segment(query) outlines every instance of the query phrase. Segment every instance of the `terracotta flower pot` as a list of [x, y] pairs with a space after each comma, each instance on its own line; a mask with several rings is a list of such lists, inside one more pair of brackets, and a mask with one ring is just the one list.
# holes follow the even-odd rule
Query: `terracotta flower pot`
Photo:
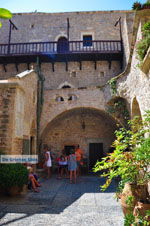
[[[136, 204], [139, 200], [146, 200], [147, 196], [148, 198], [147, 185], [138, 185], [134, 184], [126, 183], [121, 195], [120, 196], [120, 201], [124, 215], [128, 214], [129, 213], [133, 212], [134, 208]], [[126, 200], [127, 200], [129, 196], [133, 196], [134, 198], [132, 205], [130, 206], [126, 204]]]
[[[134, 209], [133, 215], [136, 217], [139, 216], [139, 215], [144, 217], [146, 215], [146, 211], [149, 210], [150, 210], [150, 203], [148, 204], [149, 203], [146, 204], [141, 202], [137, 202], [137, 204]], [[148, 219], [150, 222], [150, 217]]]
[[[128, 214], [132, 212], [133, 212], [135, 206], [137, 202], [136, 196], [135, 193], [135, 185], [128, 183], [126, 183], [121, 195], [120, 196], [120, 204], [121, 204], [124, 215]], [[133, 202], [131, 206], [127, 205], [126, 202], [129, 196], [133, 196], [134, 198]]]
[[138, 202], [140, 200], [146, 200], [149, 195], [148, 192], [148, 188], [147, 184], [142, 184], [144, 185], [136, 185], [135, 190], [135, 194], [137, 198]]
[[7, 194], [11, 196], [14, 196], [20, 194], [22, 190], [22, 187], [14, 186], [13, 186], [8, 189], [7, 190]]
[[25, 195], [28, 191], [28, 187], [25, 183], [25, 186], [24, 184], [20, 193], [21, 195]]

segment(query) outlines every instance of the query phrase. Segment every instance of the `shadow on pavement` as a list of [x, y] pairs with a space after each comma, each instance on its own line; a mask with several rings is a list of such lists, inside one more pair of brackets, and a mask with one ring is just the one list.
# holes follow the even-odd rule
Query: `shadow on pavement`
[[[42, 185], [40, 193], [36, 193], [29, 191], [26, 195], [22, 195], [14, 197], [8, 197], [0, 196], [0, 219], [4, 220], [0, 221], [0, 225], [8, 225], [19, 220], [24, 219], [31, 216], [35, 214], [59, 214], [65, 211], [69, 206], [69, 210], [75, 212], [78, 207], [80, 206], [84, 208], [91, 208], [89, 207], [98, 208], [100, 204], [101, 206], [101, 202], [106, 202], [106, 205], [109, 205], [110, 201], [113, 202], [112, 194], [111, 193], [115, 192], [116, 182], [113, 182], [111, 186], [104, 192], [100, 192], [100, 185], [104, 184], [105, 180], [98, 177], [94, 175], [89, 175], [78, 178], [77, 184], [70, 184], [68, 179], [57, 180], [55, 174], [51, 179], [47, 180], [45, 179], [41, 179], [41, 183]], [[7, 218], [8, 213], [12, 217]]]

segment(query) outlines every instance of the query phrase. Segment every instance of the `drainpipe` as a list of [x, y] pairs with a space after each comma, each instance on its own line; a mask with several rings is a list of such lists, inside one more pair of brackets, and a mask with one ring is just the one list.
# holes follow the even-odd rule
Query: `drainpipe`
[[39, 155], [39, 146], [40, 144], [39, 139], [39, 135], [40, 121], [42, 109], [43, 103], [44, 102], [43, 95], [44, 83], [45, 79], [41, 71], [41, 69], [39, 57], [37, 57], [36, 66], [36, 70], [35, 70], [38, 76], [37, 89], [37, 109], [36, 113], [37, 119], [37, 140], [36, 145], [37, 143], [36, 148]]

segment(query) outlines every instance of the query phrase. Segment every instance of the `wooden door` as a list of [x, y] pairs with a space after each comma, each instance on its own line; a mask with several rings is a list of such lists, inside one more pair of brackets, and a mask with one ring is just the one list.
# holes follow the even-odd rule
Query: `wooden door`
[[57, 52], [60, 53], [68, 52], [69, 50], [69, 44], [67, 38], [63, 37], [59, 38], [59, 39], [57, 43]]
[[89, 168], [91, 171], [98, 159], [100, 161], [103, 156], [103, 143], [90, 143], [89, 146]]

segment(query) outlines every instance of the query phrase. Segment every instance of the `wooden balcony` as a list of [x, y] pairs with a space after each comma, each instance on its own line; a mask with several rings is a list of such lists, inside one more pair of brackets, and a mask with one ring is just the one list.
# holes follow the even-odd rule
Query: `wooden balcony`
[[63, 43], [53, 42], [40, 42], [22, 43], [0, 44], [0, 64], [16, 63], [17, 64], [22, 63], [26, 63], [28, 64], [32, 62], [36, 62], [38, 55], [40, 63], [45, 62], [49, 62], [53, 63], [57, 62], [80, 61], [78, 62], [85, 61], [95, 61], [104, 60], [109, 61], [116, 60], [122, 62], [123, 52], [122, 45], [121, 41], [110, 40], [104, 41], [106, 40], [100, 40], [98, 41], [68, 41]]

